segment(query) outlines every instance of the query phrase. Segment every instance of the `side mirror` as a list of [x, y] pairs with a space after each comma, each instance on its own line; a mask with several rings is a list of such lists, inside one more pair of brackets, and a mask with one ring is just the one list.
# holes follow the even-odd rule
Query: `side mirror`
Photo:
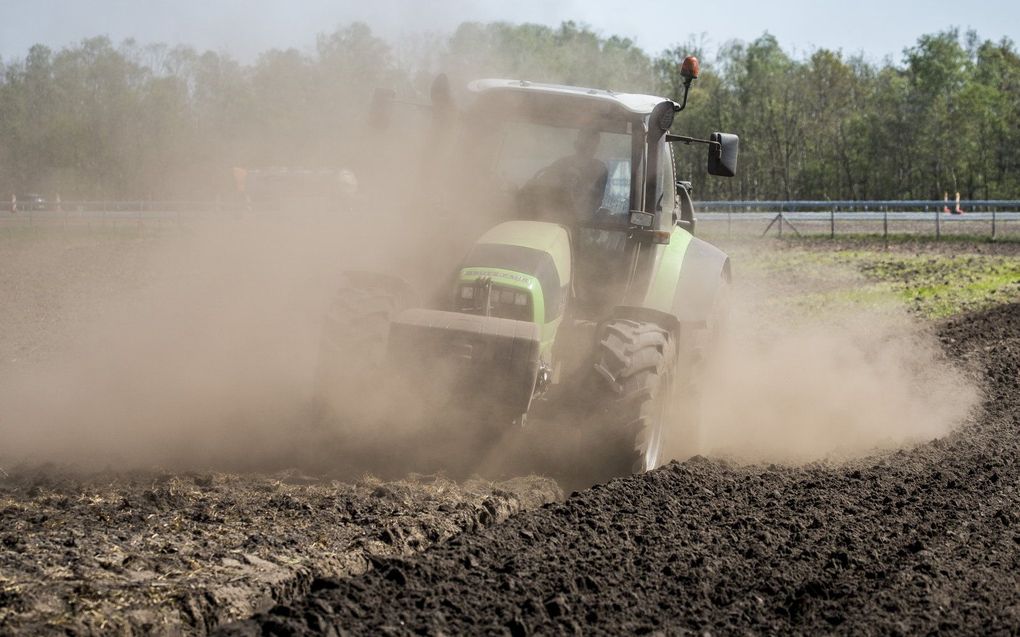
[[444, 73], [440, 73], [434, 79], [430, 86], [430, 97], [433, 107], [443, 109], [448, 109], [453, 107], [453, 102], [452, 93], [448, 76]]
[[739, 144], [739, 137], [734, 134], [715, 132], [711, 134], [708, 156], [707, 171], [710, 175], [729, 177], [733, 177], [736, 173]]
[[380, 88], [376, 88], [373, 93], [368, 119], [369, 123], [373, 128], [382, 129], [388, 128], [391, 120], [392, 106], [397, 94], [392, 89]]
[[450, 124], [456, 114], [456, 106], [454, 102], [449, 80], [446, 74], [441, 73], [435, 77], [430, 87], [430, 97], [432, 108], [432, 119], [433, 125], [438, 129], [444, 128]]

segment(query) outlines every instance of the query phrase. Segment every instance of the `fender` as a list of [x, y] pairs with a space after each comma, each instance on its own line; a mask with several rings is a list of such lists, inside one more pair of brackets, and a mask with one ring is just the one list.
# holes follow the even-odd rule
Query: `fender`
[[722, 251], [709, 243], [698, 238], [692, 238], [684, 257], [671, 305], [671, 312], [681, 323], [702, 322], [707, 323], [711, 317], [717, 294], [721, 284], [731, 282], [730, 258]]
[[660, 248], [661, 252], [655, 261], [653, 274], [641, 307], [672, 317], [677, 323], [707, 325], [713, 310], [716, 295], [721, 282], [730, 282], [730, 260], [723, 251], [692, 235], [685, 229], [678, 227], [674, 231], [669, 244]]

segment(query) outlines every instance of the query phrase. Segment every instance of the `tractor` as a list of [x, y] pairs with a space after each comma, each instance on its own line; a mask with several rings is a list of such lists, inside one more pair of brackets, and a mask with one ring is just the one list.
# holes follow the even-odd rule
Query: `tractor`
[[[420, 412], [471, 414], [460, 423], [482, 438], [495, 440], [503, 428], [542, 427], [548, 421], [571, 418], [600, 449], [605, 469], [611, 476], [653, 470], [666, 460], [665, 442], [680, 455], [694, 455], [698, 446], [697, 371], [725, 317], [730, 276], [728, 255], [694, 235], [696, 222], [690, 183], [676, 179], [674, 149], [678, 143], [708, 146], [707, 171], [714, 176], [735, 175], [739, 140], [736, 135], [716, 133], [703, 140], [670, 132], [698, 72], [696, 57], [683, 62], [684, 94], [680, 101], [645, 95], [516, 80], [484, 79], [467, 85], [468, 105], [457, 107], [444, 75], [431, 85], [432, 138], [461, 140], [450, 165], [456, 179], [428, 178], [465, 194], [461, 219], [484, 219], [490, 226], [458, 255], [464, 255], [448, 274], [418, 284], [386, 272], [348, 271], [325, 324], [317, 385], [323, 396], [343, 388], [347, 397], [332, 406], [335, 418], [359, 419], [358, 406], [386, 391], [400, 391], [404, 404], [421, 405]], [[383, 92], [372, 109], [386, 112], [395, 96]]]

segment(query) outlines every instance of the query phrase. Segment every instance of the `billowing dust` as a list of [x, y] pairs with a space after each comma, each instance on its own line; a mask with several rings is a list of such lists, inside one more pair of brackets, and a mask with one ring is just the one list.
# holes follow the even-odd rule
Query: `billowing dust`
[[[113, 259], [109, 267], [88, 273], [93, 279], [78, 282], [74, 302], [65, 298], [52, 301], [61, 313], [77, 314], [75, 305], [92, 307], [85, 322], [66, 318], [39, 328], [64, 334], [47, 334], [43, 340], [62, 342], [64, 349], [32, 360], [5, 361], [0, 367], [0, 436], [4, 458], [31, 460], [200, 463], [214, 459], [241, 461], [279, 453], [282, 447], [310, 432], [307, 412], [323, 319], [344, 268], [382, 269], [393, 266], [391, 252], [408, 255], [401, 236], [382, 220], [359, 221], [336, 215], [279, 215], [241, 213], [174, 229], [146, 242], [147, 258], [127, 261], [142, 272], [129, 274], [115, 271], [123, 262]], [[57, 286], [67, 276], [55, 258], [21, 275], [33, 287]], [[59, 253], [68, 250], [60, 236], [33, 246], [33, 250]], [[121, 249], [121, 242], [100, 237], [93, 239], [111, 251]], [[109, 290], [109, 280], [132, 281], [119, 290]]]
[[[0, 366], [0, 434], [5, 462], [55, 461], [90, 464], [261, 467], [271, 464], [342, 464], [361, 452], [343, 447], [369, 435], [377, 443], [402, 437], [400, 413], [415, 415], [417, 406], [396, 404], [383, 385], [371, 395], [347, 397], [365, 404], [386, 404], [388, 422], [347, 423], [346, 439], [318, 429], [309, 407], [324, 316], [344, 268], [388, 269], [394, 251], [411, 258], [413, 238], [378, 220], [329, 215], [285, 217], [244, 213], [189, 226], [146, 242], [147, 256], [120, 262], [141, 269], [130, 276], [101, 268], [87, 273], [76, 294], [100, 310], [84, 314], [86, 320], [54, 321], [49, 337], [67, 345], [49, 355]], [[767, 303], [742, 295], [738, 286], [728, 330], [701, 375], [701, 454], [741, 460], [797, 463], [826, 458], [842, 459], [941, 437], [965, 421], [979, 397], [966, 375], [943, 357], [933, 336], [904, 312], [877, 310], [804, 311], [782, 301]], [[397, 443], [358, 468], [399, 473], [402, 454], [428, 455], [420, 437]], [[454, 250], [441, 257], [431, 250], [415, 257], [438, 273], [452, 267], [459, 255]], [[33, 273], [35, 286], [55, 285], [60, 274], [46, 270]], [[432, 455], [436, 463], [457, 460], [447, 448]], [[34, 246], [36, 250], [64, 250], [62, 241]], [[131, 280], [123, 289], [111, 289], [110, 280]], [[545, 447], [573, 448], [567, 442], [545, 441]], [[669, 449], [673, 457], [688, 457], [689, 450]], [[496, 462], [490, 455], [478, 464]]]
[[[305, 398], [314, 366], [315, 338], [330, 282], [350, 238], [332, 224], [291, 223], [254, 218], [205, 223], [151, 242], [152, 254], [140, 265], [142, 282], [132, 290], [112, 294], [103, 289], [101, 278], [124, 278], [122, 272], [96, 272], [96, 281], [84, 282], [85, 296], [100, 295], [101, 311], [94, 312], [89, 323], [61, 322], [56, 328], [74, 333], [69, 349], [43, 359], [5, 367], [0, 389], [0, 428], [5, 456], [68, 461], [152, 462], [247, 454], [277, 445], [301, 425], [297, 408]], [[58, 274], [36, 275], [35, 285], [48, 285]], [[59, 245], [38, 247], [59, 250]]]
[[[166, 227], [153, 238], [112, 240], [103, 228], [90, 235], [94, 250], [130, 250], [136, 257], [68, 274], [44, 262], [12, 276], [0, 275], [0, 294], [8, 302], [0, 317], [16, 317], [15, 330], [33, 326], [24, 318], [40, 300], [24, 290], [59, 290], [69, 276], [78, 280], [73, 300], [55, 303], [60, 318], [33, 327], [49, 332], [43, 340], [60, 345], [50, 354], [13, 363], [0, 360], [0, 458], [7, 462], [51, 460], [82, 463], [264, 466], [310, 463], [322, 468], [358, 461], [362, 470], [400, 472], [410, 455], [429, 457], [434, 468], [475, 452], [455, 446], [433, 451], [435, 438], [405, 435], [421, 411], [419, 403], [403, 404], [386, 380], [344, 398], [364, 406], [384, 405], [386, 418], [344, 423], [340, 438], [319, 427], [311, 402], [324, 319], [344, 270], [361, 269], [402, 274], [425, 303], [446, 291], [453, 270], [473, 241], [503, 214], [480, 180], [475, 194], [458, 180], [444, 181], [440, 175], [461, 175], [468, 160], [423, 141], [424, 148], [373, 143], [357, 170], [362, 188], [348, 210], [233, 211]], [[783, 303], [762, 304], [738, 287], [730, 329], [700, 377], [702, 420], [701, 453], [755, 461], [801, 462], [830, 457], [848, 457], [944, 435], [964, 421], [978, 397], [970, 383], [940, 355], [937, 344], [905, 314], [842, 309], [828, 314], [787, 309]], [[25, 245], [21, 253], [70, 250], [66, 235], [56, 228], [47, 239]], [[573, 440], [592, 435], [583, 429], [531, 445], [541, 449], [576, 449]], [[8, 327], [0, 340], [0, 351], [20, 337]], [[498, 464], [490, 455], [479, 456], [468, 469]], [[356, 446], [369, 439], [377, 448], [370, 458]], [[446, 156], [454, 167], [440, 171], [436, 156]], [[396, 179], [392, 167], [408, 165], [406, 178]], [[120, 265], [139, 269], [129, 275], [110, 270]], [[672, 457], [687, 457], [689, 450], [670, 449]], [[462, 404], [485, 396], [455, 397]], [[119, 289], [111, 280], [131, 281]]]
[[[807, 307], [794, 296], [784, 298], [764, 282], [756, 281], [757, 286], [737, 285], [727, 326], [699, 381], [701, 434], [699, 454], [745, 462], [803, 463], [818, 460], [840, 461], [928, 441], [948, 434], [968, 420], [980, 398], [971, 375], [945, 356], [929, 327], [896, 305], [868, 305], [838, 302], [827, 308]], [[671, 449], [673, 457], [687, 457], [689, 450]], [[841, 271], [842, 278], [852, 282], [854, 275]]]

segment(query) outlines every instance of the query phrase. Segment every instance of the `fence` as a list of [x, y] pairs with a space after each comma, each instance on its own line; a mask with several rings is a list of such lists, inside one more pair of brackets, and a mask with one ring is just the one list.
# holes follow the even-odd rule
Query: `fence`
[[[835, 237], [839, 234], [878, 234], [886, 238], [893, 234], [932, 235], [937, 240], [948, 235], [986, 236], [992, 239], [1020, 239], [1020, 200], [968, 200], [960, 202], [958, 215], [955, 202], [916, 200], [892, 200], [888, 201], [704, 201], [696, 204], [699, 230], [729, 236], [806, 235]], [[141, 227], [168, 225], [252, 212], [242, 205], [215, 201], [69, 201], [58, 204], [38, 205], [12, 212], [7, 208], [0, 210], [0, 227], [37, 226], [63, 226], [112, 227], [134, 225]], [[328, 202], [321, 198], [286, 200], [278, 209], [290, 215], [297, 211], [330, 213]], [[272, 210], [255, 210], [256, 213], [272, 213]], [[345, 214], [334, 209], [331, 214]]]
[[102, 228], [124, 228], [134, 226], [141, 228], [163, 227], [252, 214], [274, 214], [281, 219], [298, 218], [301, 213], [314, 214], [336, 212], [325, 197], [293, 198], [272, 206], [260, 205], [254, 207], [240, 201], [196, 200], [158, 201], [66, 201], [51, 203], [19, 205], [15, 212], [7, 202], [0, 210], [0, 229], [62, 227], [97, 229]]
[[8, 203], [0, 212], [0, 227], [35, 226], [117, 226], [129, 224], [143, 225], [176, 223], [186, 220], [201, 219], [226, 209], [216, 201], [67, 201], [66, 202], [40, 204], [31, 202], [21, 205], [14, 212]]
[[696, 204], [698, 223], [703, 227], [708, 226], [714, 232], [724, 231], [728, 235], [751, 234], [784, 236], [784, 231], [799, 236], [807, 234], [835, 236], [842, 233], [863, 234], [879, 234], [886, 238], [891, 234], [909, 234], [933, 236], [937, 240], [946, 235], [982, 235], [992, 239], [1020, 237], [1020, 200], [964, 200], [959, 203], [934, 200], [872, 200], [816, 201], [802, 200], [798, 201], [705, 201]]

